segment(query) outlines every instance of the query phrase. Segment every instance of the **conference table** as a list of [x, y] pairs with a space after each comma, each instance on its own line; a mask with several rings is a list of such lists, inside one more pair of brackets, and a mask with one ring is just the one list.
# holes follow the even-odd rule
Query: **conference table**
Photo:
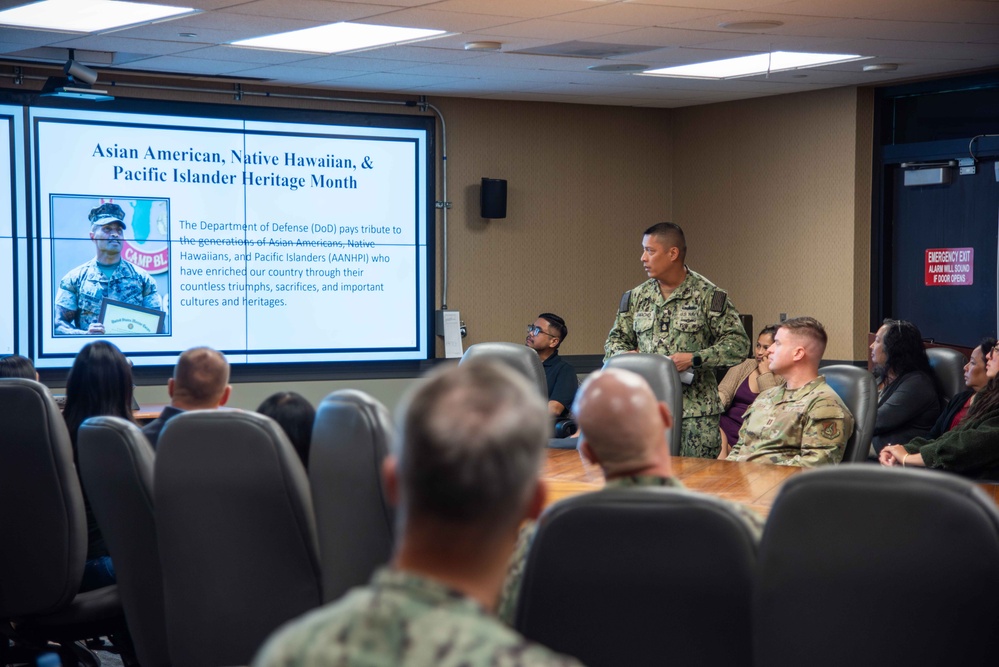
[[[673, 474], [689, 489], [743, 504], [765, 517], [785, 480], [797, 474], [808, 474], [808, 470], [798, 467], [683, 457], [672, 457]], [[548, 449], [542, 475], [548, 486], [547, 505], [569, 496], [601, 489], [606, 481], [599, 467], [587, 462], [577, 450]], [[979, 483], [979, 487], [999, 505], [999, 484]]]

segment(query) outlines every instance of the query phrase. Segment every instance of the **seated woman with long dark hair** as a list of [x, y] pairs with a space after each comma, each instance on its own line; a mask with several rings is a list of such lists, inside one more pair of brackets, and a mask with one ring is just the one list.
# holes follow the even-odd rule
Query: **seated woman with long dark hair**
[[986, 371], [986, 357], [996, 344], [997, 340], [991, 337], [986, 337], [973, 350], [969, 360], [964, 367], [964, 378], [967, 389], [954, 395], [942, 412], [926, 438], [933, 439], [954, 428], [965, 418], [978, 393], [985, 387], [988, 382]]
[[988, 382], [984, 388], [978, 392], [966, 416], [957, 427], [934, 439], [917, 438], [905, 444], [886, 445], [880, 452], [879, 461], [886, 466], [912, 466], [937, 468], [976, 478], [999, 479], [999, 378], [999, 353], [994, 346], [987, 356], [986, 371]]
[[875, 376], [878, 381], [878, 406], [872, 443], [877, 453], [888, 443], [907, 442], [916, 437], [923, 437], [929, 433], [941, 411], [941, 402], [937, 379], [931, 370], [919, 330], [915, 325], [907, 321], [886, 319], [876, 334], [875, 340], [870, 347]]
[[[130, 365], [119, 349], [107, 341], [95, 341], [83, 347], [78, 354], [68, 376], [66, 391], [66, 404], [63, 414], [70, 434], [75, 461], [77, 454], [77, 438], [80, 426], [88, 418], [98, 416], [113, 416], [133, 421], [132, 408], [133, 383]], [[91, 590], [115, 583], [115, 573], [108, 550], [84, 492], [88, 537], [87, 559], [80, 592]]]
[[308, 468], [308, 460], [312, 433], [316, 412], [311, 403], [303, 396], [295, 392], [282, 391], [274, 394], [263, 401], [256, 411], [273, 419], [279, 424], [298, 454], [304, 466]]

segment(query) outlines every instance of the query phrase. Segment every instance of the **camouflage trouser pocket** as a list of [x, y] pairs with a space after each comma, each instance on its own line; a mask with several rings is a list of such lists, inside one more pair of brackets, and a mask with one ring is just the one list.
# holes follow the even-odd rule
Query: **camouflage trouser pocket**
[[721, 451], [720, 424], [720, 415], [707, 415], [707, 416], [683, 418], [682, 423], [682, 439], [680, 451], [680, 455], [685, 457], [716, 458]]

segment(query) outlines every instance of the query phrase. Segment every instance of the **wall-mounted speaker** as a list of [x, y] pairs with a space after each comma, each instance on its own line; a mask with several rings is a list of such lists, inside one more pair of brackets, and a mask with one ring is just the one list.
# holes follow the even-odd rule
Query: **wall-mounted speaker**
[[503, 179], [495, 179], [482, 177], [481, 182], [480, 207], [482, 218], [491, 219], [500, 219], [506, 217], [507, 201], [507, 181]]

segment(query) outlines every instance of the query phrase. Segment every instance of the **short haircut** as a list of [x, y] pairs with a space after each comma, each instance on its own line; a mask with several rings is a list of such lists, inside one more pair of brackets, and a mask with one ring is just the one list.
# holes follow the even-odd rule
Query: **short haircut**
[[997, 339], [993, 337], [986, 337], [981, 340], [978, 347], [981, 351], [983, 358], [987, 356], [997, 344]]
[[657, 448], [665, 446], [666, 438], [659, 410], [659, 403], [646, 380], [634, 372], [614, 367], [598, 370], [588, 376], [577, 393], [572, 410], [581, 429], [581, 438], [598, 458], [607, 475], [613, 475], [646, 467], [655, 461]]
[[433, 372], [419, 385], [402, 406], [394, 448], [398, 457], [401, 517], [405, 520], [426, 519], [480, 527], [484, 535], [504, 529], [518, 522], [535, 487], [550, 427], [546, 404], [526, 379], [515, 371], [491, 361], [474, 359], [457, 366], [449, 366]]
[[786, 329], [796, 335], [808, 338], [814, 342], [818, 348], [819, 358], [823, 355], [827, 344], [828, 338], [823, 325], [813, 317], [804, 316], [786, 320], [779, 325], [778, 329]]
[[643, 236], [647, 235], [656, 237], [667, 248], [676, 247], [679, 249], [681, 262], [685, 257], [687, 248], [686, 247], [685, 236], [683, 230], [678, 224], [670, 222], [660, 222], [650, 227], [643, 232]]
[[556, 331], [559, 341], [555, 348], [558, 349], [567, 335], [567, 328], [563, 319], [559, 316], [552, 313], [541, 313], [538, 317], [549, 322], [550, 326]]
[[181, 354], [175, 367], [173, 376], [174, 382], [174, 395], [196, 404], [207, 404], [220, 399], [229, 381], [229, 365], [224, 355], [209, 347], [190, 348]]
[[36, 380], [36, 371], [31, 361], [27, 358], [20, 355], [12, 355], [0, 358], [0, 378], [22, 378]]
[[271, 395], [260, 404], [256, 411], [271, 418], [279, 424], [298, 453], [303, 465], [308, 466], [308, 458], [316, 412], [311, 403], [303, 396], [295, 392], [283, 391]]

